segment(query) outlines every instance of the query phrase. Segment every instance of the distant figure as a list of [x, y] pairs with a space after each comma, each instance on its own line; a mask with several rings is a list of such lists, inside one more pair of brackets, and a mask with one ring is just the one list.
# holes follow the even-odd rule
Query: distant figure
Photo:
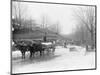
[[67, 43], [65, 41], [64, 46], [64, 48], [67, 48], [67, 45], [66, 47]]
[[88, 51], [88, 45], [86, 45], [86, 51]]
[[86, 55], [88, 50], [88, 45], [86, 45], [86, 50], [84, 55]]

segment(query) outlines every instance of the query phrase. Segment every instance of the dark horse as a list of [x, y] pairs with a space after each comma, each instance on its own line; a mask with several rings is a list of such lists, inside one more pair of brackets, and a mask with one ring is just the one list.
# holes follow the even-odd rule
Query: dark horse
[[16, 47], [19, 51], [20, 50], [22, 55], [22, 59], [25, 59], [25, 54], [27, 50], [28, 52], [29, 47], [24, 45], [16, 44], [15, 48]]
[[40, 52], [40, 55], [41, 57], [44, 51], [46, 49], [42, 47], [44, 46], [40, 43], [33, 43], [33, 44], [28, 46], [29, 48], [30, 54], [30, 58], [32, 58], [34, 56], [35, 52]]

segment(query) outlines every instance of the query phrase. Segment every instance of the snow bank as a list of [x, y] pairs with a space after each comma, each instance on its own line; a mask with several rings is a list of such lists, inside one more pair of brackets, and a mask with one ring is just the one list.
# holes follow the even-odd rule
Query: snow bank
[[[71, 70], [80, 69], [84, 69], [95, 68], [95, 53], [93, 52], [89, 53], [86, 55], [84, 55], [85, 51], [85, 48], [77, 47], [79, 46], [73, 46], [77, 49], [80, 49], [77, 51], [70, 52], [70, 49], [68, 48], [64, 48], [60, 46], [57, 46], [56, 51], [55, 49], [55, 54], [53, 55], [49, 55], [43, 58], [44, 57], [37, 57], [35, 60], [35, 57], [32, 61], [30, 60], [24, 61], [28, 63], [29, 64], [24, 64], [23, 62], [23, 65], [16, 64], [16, 66], [15, 66], [13, 61], [13, 71], [11, 72], [16, 73], [23, 73], [32, 72], [36, 72], [51, 71], [66, 70]], [[19, 52], [15, 52], [14, 55], [15, 57], [17, 53], [19, 56], [20, 54]]]

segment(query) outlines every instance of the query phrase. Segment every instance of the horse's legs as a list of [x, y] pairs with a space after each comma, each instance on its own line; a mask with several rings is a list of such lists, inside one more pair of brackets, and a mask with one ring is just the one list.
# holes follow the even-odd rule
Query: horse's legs
[[54, 53], [55, 52], [55, 48], [53, 48], [52, 52]]
[[43, 56], [45, 54], [45, 50], [43, 50], [42, 52]]
[[48, 56], [50, 52], [50, 48], [47, 48], [46, 51], [46, 52]]
[[34, 57], [35, 52], [32, 52], [32, 57]]
[[21, 50], [22, 58], [23, 60], [23, 52]]
[[30, 58], [32, 58], [32, 51], [30, 51]]
[[22, 59], [25, 59], [25, 52], [21, 52], [22, 54]]
[[25, 52], [23, 52], [23, 57], [25, 60]]
[[42, 51], [40, 51], [40, 56], [42, 56]]
[[54, 56], [55, 49], [54, 47], [52, 51], [52, 52]]

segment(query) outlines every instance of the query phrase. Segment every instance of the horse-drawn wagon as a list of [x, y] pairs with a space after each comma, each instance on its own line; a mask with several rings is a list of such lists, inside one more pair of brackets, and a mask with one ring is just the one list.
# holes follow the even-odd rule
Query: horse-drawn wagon
[[14, 43], [16, 44], [14, 45], [16, 49], [20, 51], [22, 55], [22, 59], [25, 59], [25, 54], [28, 50], [30, 53], [30, 58], [34, 57], [35, 53], [37, 53], [37, 51], [40, 55], [41, 56], [45, 54], [45, 53], [50, 54], [50, 53], [54, 53], [55, 49], [55, 44], [52, 42], [39, 42], [31, 40], [32, 41], [26, 40], [18, 40]]

